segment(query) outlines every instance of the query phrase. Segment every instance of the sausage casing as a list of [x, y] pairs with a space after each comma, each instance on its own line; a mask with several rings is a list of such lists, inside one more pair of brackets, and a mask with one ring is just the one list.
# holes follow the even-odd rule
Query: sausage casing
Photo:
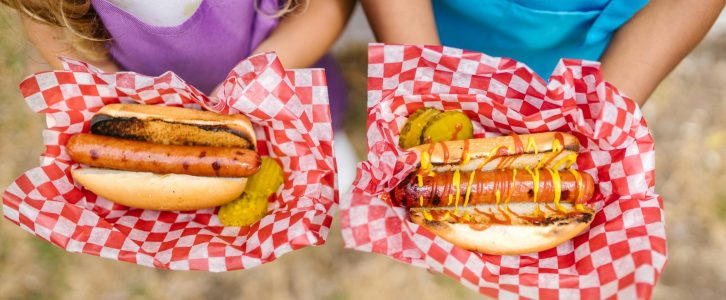
[[[394, 197], [406, 207], [435, 207], [452, 205], [449, 200], [450, 196], [455, 202], [457, 191], [459, 195], [458, 202], [459, 206], [466, 202], [471, 205], [486, 204], [496, 204], [498, 192], [500, 201], [518, 202], [535, 201], [535, 181], [537, 185], [537, 202], [554, 202], [557, 183], [559, 187], [560, 202], [565, 202], [582, 204], [591, 198], [594, 192], [594, 180], [588, 173], [577, 171], [550, 171], [543, 169], [530, 171], [524, 170], [498, 170], [482, 172], [475, 172], [472, 179], [470, 172], [460, 172], [458, 180], [454, 180], [455, 172], [450, 171], [446, 172], [429, 174], [422, 174], [420, 185], [418, 179], [419, 174], [415, 172], [410, 175], [394, 189]], [[472, 183], [467, 202], [466, 196], [470, 178]]]
[[78, 134], [71, 137], [67, 144], [67, 152], [73, 161], [93, 167], [163, 174], [184, 174], [198, 176], [225, 177], [246, 177], [255, 173], [260, 165], [260, 157], [255, 151], [238, 148], [176, 145], [166, 145], [122, 139], [92, 134]]

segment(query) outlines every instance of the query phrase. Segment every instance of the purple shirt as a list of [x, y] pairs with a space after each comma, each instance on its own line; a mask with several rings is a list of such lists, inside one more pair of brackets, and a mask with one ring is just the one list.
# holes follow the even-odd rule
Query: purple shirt
[[[225, 79], [231, 69], [250, 54], [272, 31], [277, 25], [278, 19], [263, 15], [254, 8], [254, 0], [203, 0], [191, 17], [178, 26], [163, 27], [147, 24], [125, 11], [104, 0], [92, 0], [92, 4], [112, 38], [108, 45], [109, 53], [121, 68], [150, 76], [157, 76], [169, 70], [177, 74], [186, 81], [207, 94]], [[327, 55], [315, 67], [325, 67], [328, 77], [329, 91], [334, 127], [338, 129], [343, 116], [346, 88], [341, 76], [335, 76], [338, 71], [334, 61]], [[262, 0], [259, 6], [263, 12], [275, 12], [277, 4], [277, 0]]]

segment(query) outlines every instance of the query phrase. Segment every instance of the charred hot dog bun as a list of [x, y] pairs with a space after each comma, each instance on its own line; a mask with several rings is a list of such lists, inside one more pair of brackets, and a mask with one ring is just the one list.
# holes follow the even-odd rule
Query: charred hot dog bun
[[246, 148], [255, 150], [256, 140], [254, 130], [248, 118], [243, 115], [223, 115], [212, 112], [175, 107], [131, 104], [110, 104], [100, 109], [91, 121], [91, 133], [133, 140], [141, 140], [153, 143], [168, 145], [184, 145]]
[[247, 179], [243, 177], [237, 178], [193, 176], [182, 174], [157, 174], [149, 172], [139, 172], [96, 168], [85, 168], [73, 169], [71, 173], [74, 180], [92, 192], [109, 200], [129, 207], [167, 211], [172, 210], [193, 210], [218, 206], [227, 203], [241, 195], [245, 188]]
[[521, 254], [542, 251], [556, 246], [576, 236], [588, 227], [595, 213], [587, 204], [595, 192], [594, 179], [588, 174], [571, 168], [580, 150], [579, 140], [570, 134], [553, 132], [526, 135], [513, 135], [490, 138], [449, 141], [421, 145], [408, 149], [420, 153], [419, 169], [403, 180], [391, 193], [395, 201], [408, 208], [411, 220], [459, 247], [488, 254]]
[[76, 134], [70, 138], [66, 145], [66, 151], [72, 160], [83, 165], [79, 169], [75, 169], [70, 173], [76, 182], [100, 196], [123, 205], [137, 208], [161, 210], [190, 210], [213, 207], [232, 201], [241, 195], [245, 188], [247, 177], [256, 173], [260, 165], [260, 157], [255, 150], [256, 138], [251, 122], [243, 115], [224, 115], [203, 111], [174, 107], [128, 104], [112, 104], [101, 108], [91, 121], [91, 133]]

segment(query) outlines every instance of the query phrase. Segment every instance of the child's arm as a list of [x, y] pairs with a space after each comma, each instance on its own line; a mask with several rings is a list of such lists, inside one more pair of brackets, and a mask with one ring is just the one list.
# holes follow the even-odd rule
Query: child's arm
[[722, 0], [685, 1], [677, 0], [668, 1], [654, 0], [648, 4], [617, 32], [608, 48], [601, 59], [604, 78], [641, 105], [645, 102], [656, 87], [701, 40], [715, 21], [726, 2]]
[[262, 42], [253, 53], [260, 53], [275, 50], [286, 68], [294, 68], [309, 67], [320, 59], [329, 49], [342, 31], [345, 26], [354, 6], [354, 0], [309, 0], [307, 4], [282, 19], [279, 25], [266, 40]]
[[107, 72], [115, 72], [120, 71], [118, 67], [111, 59], [93, 60], [74, 49], [66, 39], [63, 29], [40, 23], [28, 17], [23, 15], [22, 22], [29, 40], [33, 44], [40, 54], [53, 69], [63, 69], [58, 56], [63, 56], [77, 59], [88, 62], [93, 65]]
[[384, 43], [440, 45], [440, 41], [435, 23], [431, 0], [361, 0], [362, 5], [372, 29], [378, 41]]

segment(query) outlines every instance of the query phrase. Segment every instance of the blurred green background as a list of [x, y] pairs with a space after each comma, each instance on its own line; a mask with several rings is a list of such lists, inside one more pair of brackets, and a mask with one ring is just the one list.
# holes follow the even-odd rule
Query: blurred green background
[[[286, 255], [274, 262], [249, 270], [217, 274], [194, 272], [162, 271], [81, 254], [70, 254], [35, 237], [2, 218], [0, 227], [0, 298], [5, 299], [437, 299], [477, 299], [481, 297], [447, 277], [403, 264], [383, 256], [344, 250], [339, 232], [339, 223], [335, 221], [327, 243], [322, 247], [308, 248]], [[645, 106], [643, 112], [656, 139], [657, 191], [665, 198], [669, 259], [668, 264], [654, 292], [654, 299], [722, 299], [726, 293], [726, 182], [726, 62], [726, 17], [722, 15], [719, 26], [663, 83]], [[25, 40], [14, 13], [0, 7], [0, 188], [4, 188], [24, 171], [38, 165], [38, 156], [42, 149], [41, 131], [45, 125], [42, 117], [31, 112], [19, 94], [17, 84], [27, 75], [47, 68]], [[364, 125], [366, 62], [366, 43], [373, 39], [359, 10], [342, 38], [333, 49], [351, 89], [351, 106], [346, 129], [361, 155], [365, 152]]]

